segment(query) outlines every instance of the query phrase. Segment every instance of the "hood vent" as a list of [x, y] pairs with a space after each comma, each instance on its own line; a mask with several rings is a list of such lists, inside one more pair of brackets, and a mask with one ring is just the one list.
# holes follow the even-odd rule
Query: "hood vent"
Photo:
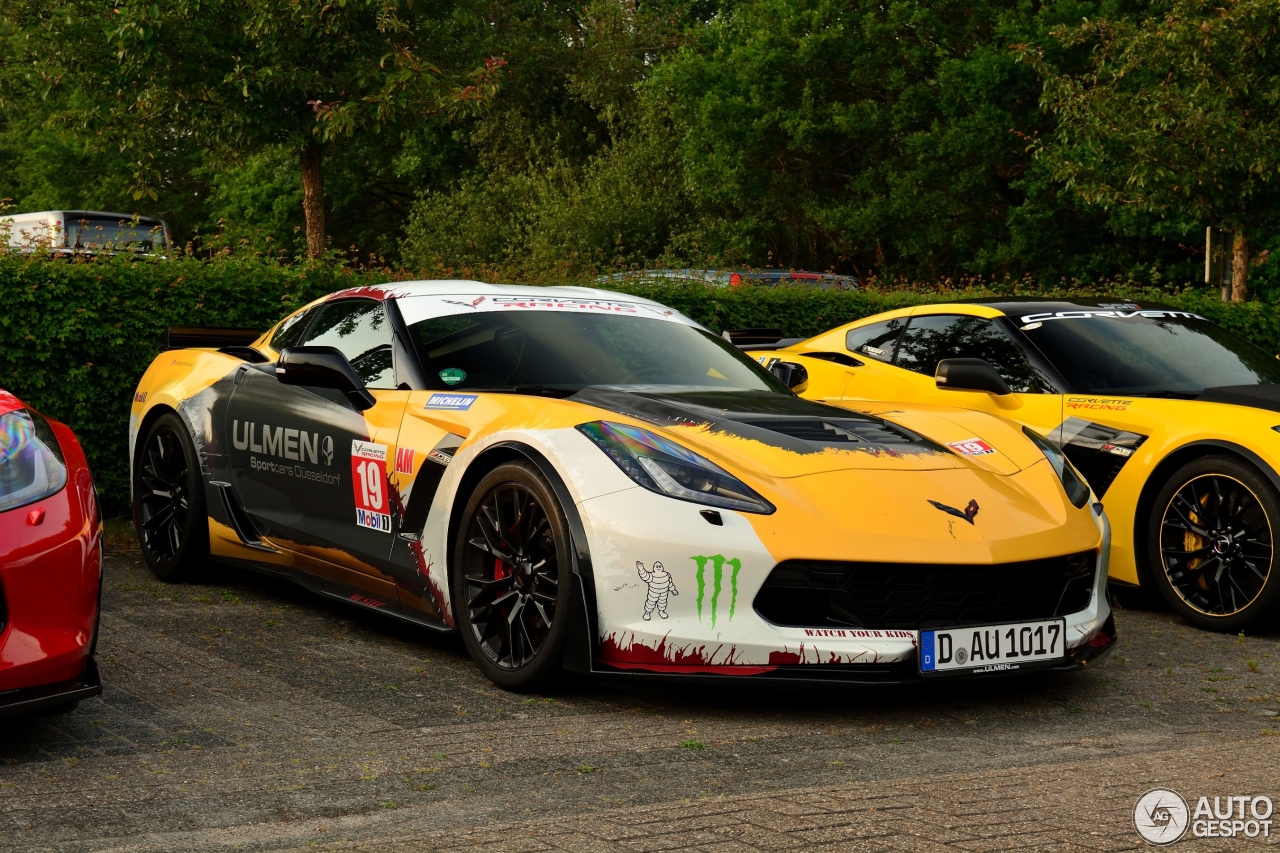
[[908, 429], [870, 415], [862, 414], [776, 392], [720, 391], [708, 389], [628, 389], [603, 386], [589, 386], [568, 399], [623, 414], [661, 426], [706, 426], [710, 431], [743, 437], [802, 454], [820, 453], [829, 448], [900, 453], [937, 454], [951, 460], [954, 456], [936, 443]]
[[918, 437], [903, 430], [897, 430], [885, 422], [854, 420], [771, 419], [744, 421], [747, 425], [766, 430], [811, 443], [828, 445], [865, 444], [884, 445], [910, 445], [919, 441]]

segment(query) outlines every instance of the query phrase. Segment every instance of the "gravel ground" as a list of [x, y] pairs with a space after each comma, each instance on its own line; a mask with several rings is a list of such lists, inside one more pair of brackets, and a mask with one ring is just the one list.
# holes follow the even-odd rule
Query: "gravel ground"
[[[808, 850], [1120, 850], [1146, 847], [1131, 823], [1135, 801], [1149, 787], [1171, 787], [1187, 797], [1265, 794], [1280, 802], [1276, 768], [1280, 754], [1280, 633], [1241, 637], [1198, 633], [1167, 612], [1132, 609], [1118, 613], [1119, 646], [1090, 672], [892, 688], [748, 689], [579, 681], [550, 697], [505, 694], [479, 676], [457, 641], [321, 599], [288, 584], [227, 568], [211, 584], [172, 586], [154, 581], [134, 550], [110, 551], [99, 654], [106, 692], [69, 714], [0, 723], [0, 849], [25, 851], [418, 850]], [[1273, 841], [1186, 839], [1176, 849], [1246, 849]]]

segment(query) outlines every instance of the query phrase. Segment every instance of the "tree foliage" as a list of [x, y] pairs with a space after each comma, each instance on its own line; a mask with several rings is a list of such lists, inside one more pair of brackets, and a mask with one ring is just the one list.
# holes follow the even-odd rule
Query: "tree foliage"
[[1052, 30], [1061, 49], [1047, 53], [1043, 47], [1025, 46], [1020, 55], [1045, 78], [1043, 104], [1058, 117], [1058, 126], [1042, 150], [1056, 178], [1087, 202], [1107, 208], [1122, 207], [1233, 229], [1236, 236], [1235, 299], [1244, 298], [1250, 235], [1276, 224], [1280, 191], [1280, 6], [1266, 0], [1164, 0], [1138, 15], [1091, 19]]
[[316, 258], [325, 248], [322, 145], [385, 133], [392, 136], [408, 122], [424, 121], [483, 101], [494, 89], [503, 62], [469, 55], [466, 48], [476, 46], [469, 34], [483, 29], [484, 19], [466, 3], [395, 0], [174, 0], [158, 5], [145, 0], [92, 0], [83, 4], [57, 0], [19, 0], [14, 17], [31, 92], [67, 85], [74, 91], [57, 105], [55, 116], [108, 139], [134, 157], [133, 193], [154, 198], [162, 178], [158, 165], [167, 145], [191, 143], [216, 156], [256, 153], [270, 146], [285, 146], [297, 152], [302, 174], [309, 254]]
[[1266, 260], [1280, 241], [1273, 186], [1276, 10], [1261, 0], [990, 0], [551, 0], [496, 3], [431, 0], [86, 0], [10, 0], [0, 10], [0, 194], [22, 209], [99, 207], [166, 216], [180, 240], [203, 246], [246, 246], [292, 258], [327, 246], [400, 261], [430, 274], [497, 265], [540, 275], [667, 265], [788, 267], [914, 278], [967, 274], [1083, 280], [1120, 275], [1147, 282], [1192, 281], [1200, 276], [1204, 226], [1220, 223], [1247, 239], [1255, 291], [1280, 296], [1280, 268]]

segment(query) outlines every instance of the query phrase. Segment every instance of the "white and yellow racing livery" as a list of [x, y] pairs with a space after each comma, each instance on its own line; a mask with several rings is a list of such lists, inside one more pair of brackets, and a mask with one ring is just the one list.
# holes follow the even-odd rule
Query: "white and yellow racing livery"
[[972, 674], [1083, 666], [1109, 649], [1115, 632], [1106, 597], [1107, 520], [1069, 464], [1010, 421], [960, 409], [912, 405], [865, 415], [801, 399], [751, 359], [669, 307], [631, 296], [582, 288], [536, 288], [441, 280], [342, 291], [305, 307], [253, 341], [218, 332], [157, 358], [136, 389], [131, 431], [135, 514], [147, 560], [160, 577], [178, 579], [209, 558], [283, 575], [319, 592], [442, 630], [458, 630], [479, 667], [499, 685], [530, 690], [562, 667], [591, 672], [897, 681], [938, 673]]

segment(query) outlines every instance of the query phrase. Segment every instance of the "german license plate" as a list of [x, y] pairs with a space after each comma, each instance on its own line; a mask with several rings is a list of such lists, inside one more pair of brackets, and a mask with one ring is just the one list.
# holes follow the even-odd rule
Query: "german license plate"
[[1061, 660], [1065, 655], [1065, 622], [1062, 618], [1041, 621], [920, 631], [919, 639], [919, 663], [921, 673], [935, 673], [957, 671], [991, 672], [1020, 669], [1026, 665]]

